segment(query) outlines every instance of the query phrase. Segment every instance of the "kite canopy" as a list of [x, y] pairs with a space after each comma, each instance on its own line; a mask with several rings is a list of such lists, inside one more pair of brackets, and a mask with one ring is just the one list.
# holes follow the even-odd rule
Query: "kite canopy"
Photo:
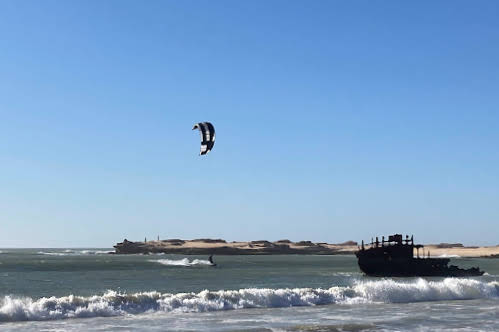
[[208, 153], [213, 148], [215, 141], [215, 130], [213, 125], [209, 122], [200, 122], [202, 123], [197, 123], [193, 126], [192, 130], [198, 129], [200, 131], [201, 141], [200, 155], [204, 155]]

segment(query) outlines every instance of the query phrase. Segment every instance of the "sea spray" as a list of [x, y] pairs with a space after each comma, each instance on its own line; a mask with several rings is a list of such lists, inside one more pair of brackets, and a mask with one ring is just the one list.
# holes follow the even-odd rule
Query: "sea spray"
[[183, 258], [185, 259], [175, 260], [166, 259], [152, 260], [148, 260], [151, 262], [155, 262], [163, 265], [176, 266], [185, 266], [206, 265], [212, 265], [211, 261], [205, 260], [195, 259], [191, 261], [190, 262], [188, 258]]
[[433, 256], [431, 257], [442, 258], [461, 258], [461, 256], [456, 254], [443, 254], [441, 255], [437, 256]]
[[39, 251], [36, 253], [40, 255], [57, 256], [75, 256], [96, 255], [105, 255], [110, 253], [113, 251], [105, 250], [75, 250], [67, 249], [61, 252], [51, 252]]
[[447, 278], [440, 281], [428, 281], [422, 278], [406, 282], [387, 279], [368, 281], [358, 281], [347, 287], [332, 287], [328, 289], [315, 288], [286, 288], [282, 289], [254, 288], [236, 290], [204, 291], [197, 293], [176, 293], [144, 292], [129, 294], [108, 291], [103, 294], [86, 297], [72, 295], [61, 297], [45, 297], [38, 299], [23, 297], [5, 296], [0, 301], [0, 321], [52, 320], [69, 318], [100, 317], [157, 312], [200, 312], [248, 308], [261, 308], [303, 306], [334, 304], [372, 303], [381, 302], [390, 303], [473, 299], [488, 298], [499, 299], [499, 281], [485, 282], [472, 279]]
[[493, 281], [488, 283], [473, 279], [447, 278], [440, 281], [429, 281], [423, 278], [419, 278], [411, 282], [402, 282], [391, 279], [385, 279], [373, 281], [364, 281], [356, 283], [353, 287], [357, 296], [364, 298], [371, 302], [401, 303], [410, 302], [432, 301], [455, 300], [462, 300], [484, 298], [492, 298], [499, 297], [499, 282]]

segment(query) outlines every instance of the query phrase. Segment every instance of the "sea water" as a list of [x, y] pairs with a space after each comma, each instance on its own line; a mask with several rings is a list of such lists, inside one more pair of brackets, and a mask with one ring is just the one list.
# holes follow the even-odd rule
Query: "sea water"
[[110, 255], [107, 249], [0, 249], [0, 331], [7, 331], [276, 331], [427, 331], [444, 330], [467, 331], [499, 331], [499, 259], [452, 258], [452, 263], [464, 267], [479, 266], [488, 273], [484, 276], [469, 278], [372, 278], [361, 275], [354, 256], [312, 256], [298, 255], [266, 256], [215, 256], [216, 267], [211, 266], [206, 257], [173, 255]]

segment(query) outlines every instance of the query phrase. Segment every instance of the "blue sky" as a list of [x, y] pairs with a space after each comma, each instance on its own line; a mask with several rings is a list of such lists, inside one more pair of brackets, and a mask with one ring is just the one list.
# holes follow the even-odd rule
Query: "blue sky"
[[[497, 245], [499, 229], [499, 5], [496, 1], [420, 1], [412, 3], [393, 1], [1, 1], [0, 6], [0, 247], [26, 247], [109, 246], [123, 239], [216, 237], [229, 240], [288, 239], [336, 242], [367, 239], [396, 232], [413, 234], [418, 241]], [[193, 123], [210, 120], [217, 128], [217, 143], [209, 156], [199, 157], [199, 134], [191, 131]]]

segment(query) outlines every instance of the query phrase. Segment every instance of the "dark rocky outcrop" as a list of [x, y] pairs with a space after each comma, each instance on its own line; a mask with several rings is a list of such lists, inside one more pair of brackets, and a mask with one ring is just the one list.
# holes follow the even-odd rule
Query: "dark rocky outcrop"
[[300, 241], [295, 244], [298, 246], [316, 246], [316, 244], [310, 241]]
[[268, 248], [276, 246], [274, 244], [274, 243], [264, 240], [259, 240], [255, 241], [251, 241], [250, 243], [253, 245], [262, 246]]
[[464, 247], [464, 245], [460, 243], [442, 243], [435, 245], [435, 247], [440, 248], [454, 248], [458, 247], [460, 248]]
[[340, 243], [336, 245], [345, 246], [358, 246], [358, 242], [354, 241], [350, 241], [352, 240], [341, 243]]
[[186, 242], [184, 240], [178, 239], [168, 239], [166, 240], [162, 240], [161, 242], [167, 243], [171, 245], [175, 245], [177, 246], [182, 245]]
[[492, 254], [494, 255], [485, 256], [481, 256], [481, 258], [492, 258], [499, 259], [499, 254]]
[[213, 243], [228, 243], [225, 240], [221, 239], [216, 239], [203, 238], [199, 239], [194, 239], [190, 241], [192, 242], [196, 242]]

